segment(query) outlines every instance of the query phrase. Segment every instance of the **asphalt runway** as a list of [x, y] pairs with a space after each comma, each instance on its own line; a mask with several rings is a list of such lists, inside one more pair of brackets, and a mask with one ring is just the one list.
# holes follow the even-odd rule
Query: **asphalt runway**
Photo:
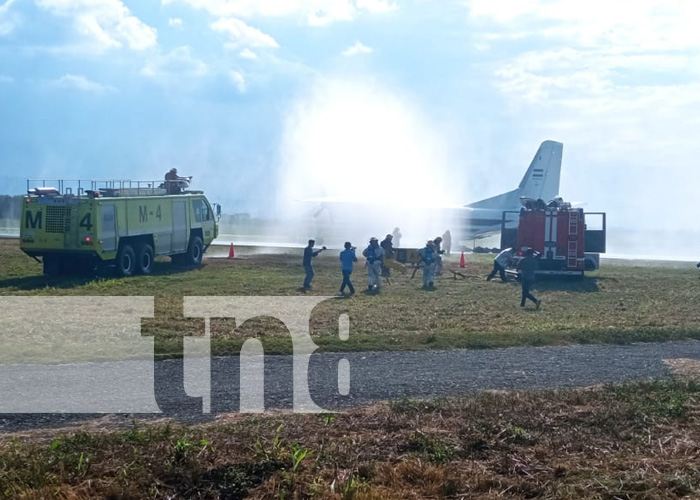
[[[330, 353], [312, 354], [309, 366], [309, 393], [316, 405], [331, 410], [396, 399], [467, 395], [483, 390], [529, 390], [587, 386], [664, 377], [671, 373], [664, 359], [690, 358], [700, 360], [700, 341], [623, 345], [579, 345], [548, 347], [523, 347], [500, 349], [405, 352]], [[26, 409], [41, 401], [42, 413], [0, 413], [0, 432], [63, 426], [105, 414], [112, 414], [116, 423], [129, 421], [136, 416], [151, 417], [172, 416], [185, 421], [209, 420], [222, 413], [237, 412], [239, 408], [239, 357], [216, 357], [211, 359], [211, 378], [208, 402], [210, 413], [202, 414], [202, 399], [191, 398], [193, 384], [183, 383], [183, 361], [178, 359], [155, 361], [128, 361], [55, 365], [0, 365], [0, 396], [3, 402], [20, 400]], [[293, 408], [292, 356], [264, 356], [264, 406], [265, 410]], [[338, 386], [338, 365], [341, 359], [348, 359], [350, 367], [350, 389], [346, 396], [340, 394]], [[242, 384], [244, 391], [260, 383], [262, 378], [246, 369]], [[76, 413], [70, 410], [87, 401], [99, 409], [88, 414]], [[66, 386], [71, 386], [75, 401], [60, 392]], [[186, 376], [198, 376], [205, 372], [190, 369]]]

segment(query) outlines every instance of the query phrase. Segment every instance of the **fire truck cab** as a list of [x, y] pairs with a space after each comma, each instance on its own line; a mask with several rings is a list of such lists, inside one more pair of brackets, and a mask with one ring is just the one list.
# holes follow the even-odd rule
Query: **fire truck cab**
[[514, 248], [517, 260], [530, 247], [540, 255], [540, 264], [538, 274], [551, 275], [566, 275], [583, 277], [585, 271], [593, 271], [599, 269], [600, 253], [606, 252], [606, 214], [602, 212], [585, 212], [580, 208], [575, 208], [558, 198], [548, 203], [538, 200], [523, 200], [523, 208], [519, 211], [503, 211], [501, 226], [501, 248]]

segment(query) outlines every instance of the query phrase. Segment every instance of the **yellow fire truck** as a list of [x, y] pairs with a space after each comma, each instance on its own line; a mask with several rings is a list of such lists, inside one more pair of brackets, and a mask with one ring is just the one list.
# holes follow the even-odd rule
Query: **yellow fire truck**
[[186, 190], [181, 186], [169, 189], [160, 181], [105, 180], [50, 180], [40, 179], [27, 181], [27, 195], [24, 201], [20, 224], [20, 246], [25, 253], [42, 263], [44, 274], [53, 275], [113, 266], [121, 276], [151, 273], [155, 256], [170, 256], [173, 263], [180, 265], [196, 265], [201, 263], [203, 254], [217, 235], [217, 221], [220, 216], [220, 205], [215, 205], [216, 213], [202, 192]]

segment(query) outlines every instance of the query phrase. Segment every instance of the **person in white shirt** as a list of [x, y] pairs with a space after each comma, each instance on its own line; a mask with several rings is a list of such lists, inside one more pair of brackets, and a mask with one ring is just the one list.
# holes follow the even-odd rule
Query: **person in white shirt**
[[494, 259], [494, 265], [493, 269], [486, 279], [489, 281], [498, 273], [502, 282], [506, 282], [506, 277], [505, 270], [508, 264], [513, 257], [513, 248], [506, 248], [501, 251]]

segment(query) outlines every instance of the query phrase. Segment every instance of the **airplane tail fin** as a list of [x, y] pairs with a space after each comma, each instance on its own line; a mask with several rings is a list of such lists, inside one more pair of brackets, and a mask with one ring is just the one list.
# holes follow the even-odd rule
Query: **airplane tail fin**
[[563, 144], [558, 142], [548, 140], [543, 142], [537, 151], [518, 188], [512, 191], [473, 203], [467, 206], [471, 208], [511, 210], [518, 210], [521, 206], [520, 201], [521, 197], [536, 199], [541, 199], [547, 202], [559, 195], [560, 178]]
[[550, 201], [559, 194], [561, 162], [562, 160], [563, 144], [555, 141], [544, 141], [540, 146], [531, 163], [519, 186], [520, 196], [535, 199], [541, 199], [545, 201]]

